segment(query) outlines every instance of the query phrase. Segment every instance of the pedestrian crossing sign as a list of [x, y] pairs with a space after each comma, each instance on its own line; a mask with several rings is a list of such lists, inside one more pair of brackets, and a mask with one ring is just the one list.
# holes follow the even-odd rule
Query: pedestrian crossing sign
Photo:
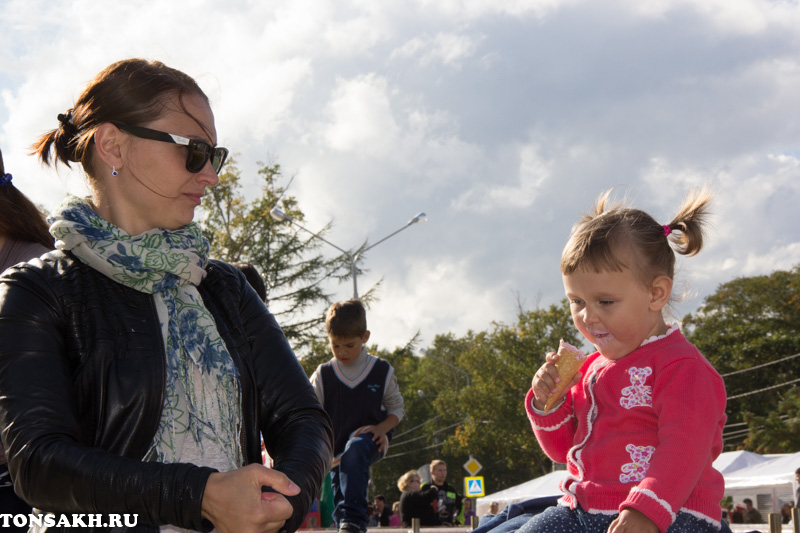
[[484, 476], [479, 476], [475, 477], [465, 477], [465, 493], [467, 497], [481, 497], [485, 496], [484, 480]]

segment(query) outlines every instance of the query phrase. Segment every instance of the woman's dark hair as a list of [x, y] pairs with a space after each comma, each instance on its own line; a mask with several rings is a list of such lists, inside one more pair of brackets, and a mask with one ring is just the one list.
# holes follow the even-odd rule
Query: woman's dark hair
[[113, 63], [97, 74], [76, 101], [72, 109], [58, 115], [59, 127], [45, 134], [34, 144], [32, 153], [38, 155], [42, 162], [49, 165], [52, 151], [56, 164], [60, 161], [69, 167], [71, 162], [80, 162], [91, 178], [92, 152], [89, 148], [98, 127], [104, 123], [116, 122], [139, 125], [158, 119], [165, 110], [169, 96], [177, 96], [182, 108], [186, 112], [181, 98], [185, 95], [198, 95], [208, 99], [193, 78], [160, 62], [141, 59], [127, 59]]
[[[48, 226], [43, 215], [30, 199], [17, 189], [9, 180], [0, 189], [0, 235], [17, 241], [38, 243], [50, 249], [54, 249], [54, 240], [49, 231]], [[0, 176], [5, 175], [5, 170], [1, 151], [0, 154]]]

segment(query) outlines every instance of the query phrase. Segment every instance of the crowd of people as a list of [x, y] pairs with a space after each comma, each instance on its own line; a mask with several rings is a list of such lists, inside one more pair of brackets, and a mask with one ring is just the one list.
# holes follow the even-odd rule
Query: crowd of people
[[[727, 507], [728, 515], [731, 524], [763, 524], [768, 522], [760, 511], [755, 507], [751, 498], [743, 498], [741, 503], [734, 506]], [[786, 502], [781, 505], [780, 510], [781, 522], [784, 524], [792, 524], [792, 511], [794, 507], [794, 502]]]
[[[397, 486], [401, 493], [400, 500], [394, 502], [390, 510], [383, 494], [375, 496], [367, 511], [369, 527], [411, 527], [414, 519], [418, 519], [420, 527], [447, 527], [463, 525], [472, 526], [477, 516], [471, 499], [462, 497], [453, 485], [446, 481], [447, 471], [445, 462], [435, 458], [424, 471], [431, 480], [424, 483], [420, 470], [411, 470], [403, 474], [397, 481]], [[490, 512], [497, 513], [497, 505], [495, 501]]]

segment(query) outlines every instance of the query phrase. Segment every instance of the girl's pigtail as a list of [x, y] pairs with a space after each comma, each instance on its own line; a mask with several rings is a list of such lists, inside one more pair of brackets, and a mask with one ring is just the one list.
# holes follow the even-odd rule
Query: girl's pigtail
[[671, 232], [667, 238], [671, 240], [674, 250], [683, 255], [692, 256], [698, 253], [703, 246], [704, 230], [709, 214], [709, 206], [711, 199], [711, 191], [707, 186], [691, 191], [686, 197], [677, 214], [669, 224], [665, 225]]

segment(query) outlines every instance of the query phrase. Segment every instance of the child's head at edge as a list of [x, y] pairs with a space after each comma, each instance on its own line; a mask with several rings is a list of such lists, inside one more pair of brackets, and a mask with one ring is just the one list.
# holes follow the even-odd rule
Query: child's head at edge
[[353, 363], [360, 355], [362, 347], [369, 339], [371, 333], [367, 329], [366, 310], [362, 302], [356, 298], [332, 304], [327, 313], [325, 325], [332, 353], [341, 364], [348, 365]]
[[[619, 359], [632, 351], [651, 334], [664, 334], [666, 328], [661, 309], [671, 302], [675, 263], [675, 252], [690, 256], [696, 254], [703, 247], [703, 227], [707, 217], [710, 192], [703, 187], [688, 194], [676, 215], [668, 224], [661, 224], [643, 211], [625, 206], [625, 202], [610, 205], [610, 190], [598, 196], [592, 213], [584, 216], [575, 224], [561, 257], [561, 270], [575, 325], [607, 358]], [[641, 321], [640, 327], [620, 328], [620, 324]], [[618, 343], [624, 336], [627, 343]], [[623, 316], [626, 305], [628, 314]]]

